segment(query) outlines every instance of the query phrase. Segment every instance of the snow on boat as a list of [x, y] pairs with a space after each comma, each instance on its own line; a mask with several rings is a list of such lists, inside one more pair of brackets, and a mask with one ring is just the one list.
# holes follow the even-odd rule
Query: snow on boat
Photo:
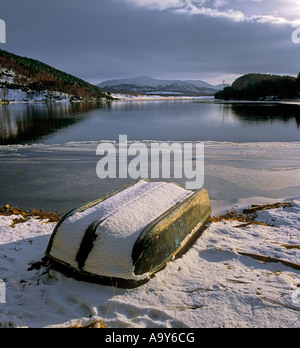
[[66, 214], [57, 225], [50, 239], [46, 252], [46, 258], [52, 267], [75, 279], [89, 281], [126, 288], [134, 288], [147, 282], [156, 272], [160, 270], [170, 261], [182, 255], [196, 240], [207, 226], [211, 212], [211, 208], [208, 193], [205, 189], [194, 191], [187, 190], [175, 183], [155, 182], [141, 180], [127, 186], [116, 192], [104, 196], [95, 201], [90, 202]]

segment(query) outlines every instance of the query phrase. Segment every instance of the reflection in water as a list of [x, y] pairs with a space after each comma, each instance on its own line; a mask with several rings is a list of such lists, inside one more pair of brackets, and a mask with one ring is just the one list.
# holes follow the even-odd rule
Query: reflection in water
[[60, 129], [70, 126], [82, 120], [89, 111], [99, 108], [99, 106], [91, 103], [75, 103], [71, 104], [25, 104], [4, 105], [0, 106], [0, 145], [19, 144], [34, 142], [44, 136], [55, 132]]
[[113, 140], [118, 141], [120, 134], [127, 134], [128, 140], [185, 141], [212, 141], [247, 142], [300, 141], [300, 105], [292, 104], [242, 103], [208, 103], [188, 101], [164, 101], [150, 102], [144, 101], [124, 102], [120, 101], [101, 105], [89, 103], [61, 104], [22, 104], [0, 105], [0, 145], [19, 144], [38, 142], [45, 144], [64, 144], [68, 142], [80, 142], [106, 140]]
[[236, 117], [243, 122], [250, 125], [254, 123], [267, 123], [280, 122], [287, 123], [291, 121], [295, 120], [297, 127], [300, 128], [300, 105], [292, 104], [263, 104], [247, 103], [245, 104], [231, 104], [232, 115]]

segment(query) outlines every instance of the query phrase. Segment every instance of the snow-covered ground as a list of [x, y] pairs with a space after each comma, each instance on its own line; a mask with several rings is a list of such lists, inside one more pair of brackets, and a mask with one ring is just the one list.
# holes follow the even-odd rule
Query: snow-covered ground
[[[0, 68], [0, 101], [5, 100], [11, 102], [39, 102], [48, 100], [49, 101], [58, 101], [63, 102], [70, 101], [71, 95], [64, 93], [56, 91], [41, 91], [39, 92], [35, 91], [25, 90], [26, 85], [24, 83], [24, 90], [20, 89], [12, 88], [8, 88], [12, 84], [14, 84], [16, 75], [14, 71], [4, 68]], [[7, 83], [8, 87], [4, 88]], [[18, 79], [22, 79], [21, 75]]]
[[45, 91], [28, 93], [23, 91], [19, 89], [7, 89], [7, 93], [5, 99], [11, 102], [19, 103], [20, 102], [28, 102], [30, 103], [35, 102], [50, 101], [50, 100], [54, 102], [69, 102], [71, 97], [71, 96], [65, 93], [59, 92], [55, 92]]
[[[21, 83], [20, 84], [20, 80], [27, 79], [22, 76], [18, 76], [17, 83], [15, 80], [16, 78], [16, 73], [11, 69], [0, 68], [0, 102], [5, 101], [5, 102], [9, 101], [11, 103], [21, 103], [48, 102], [60, 102], [58, 103], [74, 101], [75, 97], [70, 94], [58, 91], [51, 91], [47, 90], [41, 91], [30, 90], [25, 82]], [[22, 88], [18, 88], [13, 84], [16, 82], [17, 85], [23, 85]]]
[[[109, 328], [157, 328], [248, 327], [300, 327], [300, 274], [299, 265], [300, 201], [294, 200], [290, 207], [262, 211], [258, 212], [256, 220], [262, 224], [245, 224], [239, 221], [227, 220], [212, 222], [202, 236], [184, 256], [172, 262], [145, 285], [132, 290], [122, 289], [76, 281], [52, 270], [44, 274], [45, 269], [35, 269], [31, 266], [42, 259], [55, 224], [33, 218], [12, 228], [12, 219], [17, 216], [0, 216], [0, 278], [5, 281], [5, 295], [2, 287], [0, 302], [0, 327], [67, 327], [75, 325], [86, 325], [100, 320]], [[252, 257], [256, 255], [274, 258], [269, 262], [263, 262]], [[273, 262], [282, 260], [286, 263]]]

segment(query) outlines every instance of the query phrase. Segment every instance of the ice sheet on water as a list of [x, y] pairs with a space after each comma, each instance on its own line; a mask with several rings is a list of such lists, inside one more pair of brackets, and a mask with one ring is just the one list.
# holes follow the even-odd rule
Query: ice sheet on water
[[[6, 165], [0, 168], [1, 181], [0, 188], [4, 201], [0, 204], [17, 204], [24, 207], [24, 202], [34, 201], [36, 205], [42, 205], [46, 208], [50, 207], [55, 210], [68, 209], [87, 200], [95, 199], [97, 195], [105, 194], [130, 182], [130, 177], [125, 180], [113, 179], [100, 180], [96, 173], [96, 167], [100, 157], [96, 155], [97, 145], [110, 140], [103, 140], [98, 142], [93, 141], [75, 142], [69, 142], [65, 144], [36, 144], [0, 146], [1, 163]], [[256, 197], [252, 204], [258, 204], [262, 201], [267, 203], [282, 198], [300, 196], [300, 142], [282, 143], [244, 143], [216, 142], [205, 142], [205, 173], [204, 186], [209, 192], [213, 207], [217, 212], [232, 208], [240, 202]], [[19, 196], [16, 198], [10, 187], [14, 186], [14, 192], [19, 192]], [[142, 142], [149, 146], [154, 142], [149, 140]], [[183, 185], [185, 180], [173, 180]], [[117, 147], [118, 141], [110, 142]], [[42, 203], [47, 198], [46, 206]], [[134, 142], [129, 140], [128, 145]]]

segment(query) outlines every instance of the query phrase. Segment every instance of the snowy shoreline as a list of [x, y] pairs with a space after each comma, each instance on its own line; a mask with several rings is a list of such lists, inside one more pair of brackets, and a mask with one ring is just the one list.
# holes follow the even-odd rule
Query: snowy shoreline
[[[32, 218], [11, 228], [13, 219], [21, 216], [0, 216], [0, 279], [5, 281], [6, 303], [0, 303], [0, 327], [68, 327], [101, 323], [110, 328], [191, 328], [214, 327], [300, 327], [300, 270], [289, 266], [299, 264], [300, 201], [295, 200], [288, 206], [256, 212], [255, 223], [241, 222], [236, 216], [243, 211], [239, 206], [233, 219], [225, 219], [213, 220], [202, 236], [184, 256], [170, 264], [145, 285], [133, 290], [127, 290], [76, 281], [52, 270], [44, 274], [45, 269], [37, 267], [43, 256], [51, 234], [56, 224]], [[250, 256], [257, 255], [267, 257], [262, 261]], [[287, 264], [282, 264], [279, 260], [284, 260]]]

